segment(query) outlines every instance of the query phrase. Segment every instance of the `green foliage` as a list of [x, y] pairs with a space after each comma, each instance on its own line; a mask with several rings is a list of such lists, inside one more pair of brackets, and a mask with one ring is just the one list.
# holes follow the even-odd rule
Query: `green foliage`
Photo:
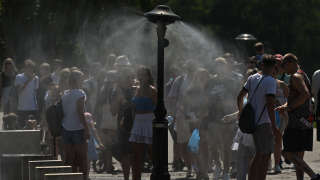
[[54, 57], [69, 58], [75, 61], [82, 57], [75, 39], [84, 22], [97, 22], [111, 11], [120, 7], [129, 7], [144, 12], [151, 10], [158, 4], [167, 4], [186, 21], [194, 24], [204, 26], [216, 36], [230, 43], [234, 43], [234, 37], [241, 33], [251, 33], [258, 38], [258, 40], [266, 43], [271, 52], [276, 53], [281, 53], [292, 52], [298, 55], [303, 65], [309, 73], [319, 67], [319, 62], [316, 60], [320, 53], [317, 48], [320, 46], [320, 0], [245, 0], [120, 0], [116, 1], [96, 0], [22, 0], [0, 0], [1, 26], [0, 38], [5, 40], [4, 50], [0, 56], [16, 56], [20, 61], [27, 57], [32, 56], [30, 52], [31, 47], [25, 44], [25, 40], [32, 40], [40, 34], [43, 40], [40, 42], [42, 49], [49, 59]]

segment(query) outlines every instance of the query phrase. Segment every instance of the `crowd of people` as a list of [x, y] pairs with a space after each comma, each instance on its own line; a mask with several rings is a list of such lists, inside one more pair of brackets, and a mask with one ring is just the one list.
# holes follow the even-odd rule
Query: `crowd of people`
[[[168, 70], [167, 82], [165, 86], [165, 99], [170, 132], [174, 143], [172, 167], [174, 171], [181, 171], [187, 168], [187, 179], [195, 175], [198, 180], [207, 180], [211, 172], [215, 178], [246, 180], [248, 175], [249, 180], [265, 179], [268, 169], [281, 174], [283, 161], [295, 164], [297, 180], [302, 180], [305, 172], [313, 180], [320, 180], [320, 175], [315, 173], [303, 159], [305, 151], [312, 151], [313, 139], [313, 127], [319, 107], [318, 94], [320, 86], [320, 72], [316, 71], [311, 82], [301, 68], [297, 57], [293, 53], [270, 55], [264, 53], [264, 45], [258, 42], [255, 46], [256, 54], [243, 63], [236, 61], [232, 54], [228, 53], [214, 59], [205, 65], [193, 59], [177, 63]], [[146, 170], [145, 166], [151, 166], [152, 156], [152, 125], [157, 99], [157, 86], [153, 80], [153, 70], [141, 65], [132, 63], [127, 56], [110, 54], [104, 62], [93, 62], [85, 67], [66, 67], [63, 61], [59, 59], [37, 65], [31, 59], [25, 60], [22, 68], [18, 70], [12, 58], [6, 58], [3, 62], [0, 78], [1, 106], [3, 113], [3, 129], [42, 129], [42, 144], [48, 144], [50, 153], [57, 152], [67, 165], [72, 165], [74, 172], [83, 172], [85, 180], [89, 179], [90, 162], [100, 159], [96, 150], [101, 150], [106, 173], [118, 173], [113, 164], [114, 157], [121, 165], [125, 180], [129, 180], [130, 170], [132, 170], [132, 180], [140, 180], [142, 172]], [[46, 119], [46, 112], [49, 107], [57, 103], [61, 104], [63, 113], [61, 138], [56, 139], [51, 136]], [[243, 133], [237, 122], [247, 103], [252, 105], [255, 112], [255, 131], [251, 133]], [[190, 150], [190, 141], [196, 129], [200, 138], [197, 151]], [[271, 153], [274, 153], [274, 167], [271, 168]], [[58, 143], [56, 149], [52, 145], [54, 140]]]

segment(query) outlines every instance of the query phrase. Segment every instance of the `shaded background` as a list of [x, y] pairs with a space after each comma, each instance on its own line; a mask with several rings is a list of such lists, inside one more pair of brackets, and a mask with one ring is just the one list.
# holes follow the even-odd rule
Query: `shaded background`
[[[74, 65], [75, 63], [82, 64], [88, 62], [77, 41], [78, 36], [85, 22], [90, 28], [91, 33], [101, 30], [101, 23], [104, 18], [109, 17], [116, 11], [118, 13], [137, 14], [151, 10], [158, 4], [167, 4], [187, 22], [200, 28], [218, 39], [225, 51], [233, 51], [237, 45], [234, 39], [240, 33], [252, 33], [259, 41], [264, 42], [268, 53], [283, 53], [291, 52], [296, 54], [300, 60], [305, 70], [309, 75], [319, 67], [320, 63], [317, 59], [320, 54], [319, 48], [320, 42], [320, 0], [240, 0], [125, 0], [12, 0], [0, 0], [0, 21], [1, 25], [0, 34], [0, 53], [1, 59], [12, 55], [19, 64], [28, 57], [38, 61], [49, 61], [55, 58], [64, 59], [66, 63]], [[112, 52], [112, 48], [98, 51], [97, 61]], [[102, 35], [108, 36], [108, 27]]]

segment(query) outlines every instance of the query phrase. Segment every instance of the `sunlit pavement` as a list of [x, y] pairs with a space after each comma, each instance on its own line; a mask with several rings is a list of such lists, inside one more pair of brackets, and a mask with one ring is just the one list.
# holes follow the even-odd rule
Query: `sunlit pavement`
[[[315, 139], [315, 135], [314, 138], [314, 151], [312, 152], [307, 152], [305, 158], [305, 159], [310, 166], [318, 173], [320, 173], [320, 142], [316, 142]], [[267, 177], [267, 180], [294, 180], [296, 179], [295, 175], [295, 171], [292, 164], [288, 165], [284, 163], [284, 169], [283, 169], [281, 174], [272, 174], [272, 171], [270, 171]], [[97, 174], [93, 172], [91, 172], [90, 177], [91, 180], [122, 180], [123, 178], [122, 174], [115, 175], [107, 174]], [[172, 172], [170, 167], [169, 169], [170, 175], [171, 175], [171, 179], [178, 180], [184, 180], [186, 176], [186, 172]], [[169, 137], [169, 163], [172, 162], [172, 148], [172, 144], [173, 144], [170, 134]], [[145, 173], [141, 176], [143, 180], [149, 180], [150, 178], [150, 173]], [[115, 164], [116, 168], [120, 169], [120, 165], [116, 162]], [[311, 179], [305, 175], [305, 176], [306, 180]], [[213, 179], [212, 174], [210, 174], [210, 179]], [[193, 178], [188, 178], [191, 179], [195, 179], [195, 175]], [[315, 130], [314, 133], [316, 133]]]
[[[315, 139], [315, 131], [314, 134], [314, 145], [313, 152], [307, 152], [305, 158], [305, 159], [310, 166], [318, 173], [320, 173], [320, 142], [316, 142]], [[271, 171], [267, 176], [267, 180], [296, 180], [295, 173], [293, 166], [291, 165], [284, 164], [284, 169], [283, 169], [281, 174], [274, 175]], [[120, 180], [124, 179], [122, 173], [116, 174], [118, 175], [104, 174], [97, 174], [91, 171], [90, 174], [90, 179], [93, 180]], [[186, 176], [186, 172], [172, 172], [171, 168], [171, 164], [169, 170], [171, 177], [171, 179], [176, 180], [184, 180]], [[169, 152], [168, 150], [169, 158], [168, 156], [169, 163], [171, 163], [173, 158], [172, 156], [173, 154], [172, 152], [173, 142], [169, 133], [168, 144], [169, 142]], [[145, 173], [142, 176], [142, 180], [146, 180], [150, 179], [150, 173]], [[116, 162], [114, 164], [117, 169], [121, 169], [119, 164], [120, 163]], [[0, 120], [0, 126], [2, 130], [2, 120]], [[305, 174], [305, 180], [311, 179], [306, 176]], [[0, 113], [0, 119], [2, 119], [2, 113]], [[210, 175], [210, 179], [213, 179], [211, 173]], [[188, 178], [191, 179], [195, 179], [195, 175], [193, 178]]]

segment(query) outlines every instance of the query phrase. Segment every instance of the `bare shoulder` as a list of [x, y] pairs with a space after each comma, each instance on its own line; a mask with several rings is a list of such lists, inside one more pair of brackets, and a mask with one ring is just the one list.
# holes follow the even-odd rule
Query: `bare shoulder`
[[288, 86], [287, 85], [284, 81], [278, 80], [277, 79], [277, 83], [282, 87]]
[[291, 76], [291, 82], [293, 86], [299, 89], [300, 88], [304, 86], [305, 86], [304, 78], [301, 74], [295, 73], [295, 74]]
[[298, 73], [296, 73], [291, 76], [291, 80], [296, 82], [299, 81], [304, 80], [303, 76], [300, 74]]

